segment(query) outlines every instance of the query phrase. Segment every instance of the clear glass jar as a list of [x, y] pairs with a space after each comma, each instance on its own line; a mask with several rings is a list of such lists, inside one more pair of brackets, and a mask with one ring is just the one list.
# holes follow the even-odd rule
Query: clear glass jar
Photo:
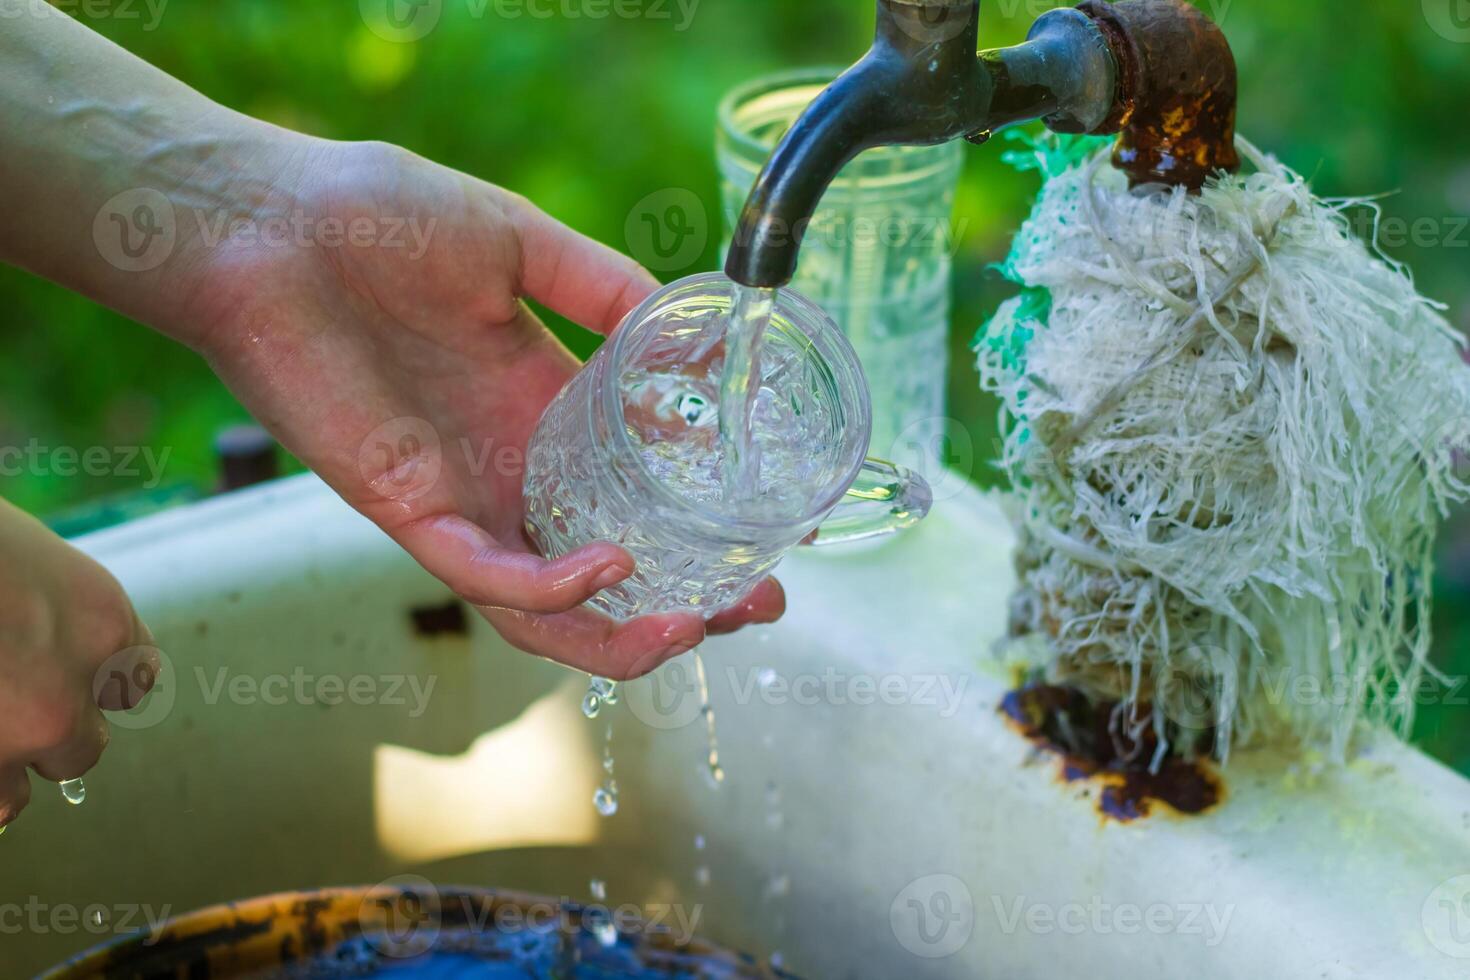
[[[839, 325], [857, 351], [869, 383], [873, 406], [873, 454], [930, 474], [942, 473], [954, 242], [952, 210], [964, 153], [961, 144], [953, 143], [923, 147], [884, 147], [866, 151], [847, 166], [827, 191], [805, 235], [793, 287], [819, 304]], [[811, 69], [761, 78], [731, 92], [720, 106], [717, 151], [721, 176], [726, 249], [751, 187], [779, 139], [813, 98], [837, 76], [834, 69]]]
[[851, 346], [821, 309], [792, 290], [782, 290], [761, 348], [762, 391], [756, 410], [761, 439], [763, 493], [757, 509], [733, 508], [724, 502], [718, 471], [718, 382], [723, 370], [724, 338], [734, 287], [724, 276], [706, 273], [663, 288], [627, 317], [610, 339], [547, 408], [528, 448], [528, 469], [524, 491], [528, 533], [543, 555], [554, 558], [594, 541], [616, 542], [637, 561], [634, 576], [594, 598], [589, 605], [620, 619], [651, 613], [696, 612], [709, 616], [738, 602], [794, 547], [806, 541], [823, 544], [872, 537], [912, 525], [926, 515], [932, 498], [922, 478], [864, 457], [871, 430], [870, 406], [862, 369]]

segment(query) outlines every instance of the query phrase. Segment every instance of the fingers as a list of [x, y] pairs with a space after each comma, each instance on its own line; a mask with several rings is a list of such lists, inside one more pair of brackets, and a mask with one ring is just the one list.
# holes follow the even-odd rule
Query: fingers
[[770, 578], [763, 581], [738, 605], [722, 612], [709, 620], [707, 630], [709, 634], [716, 635], [732, 633], [748, 625], [774, 623], [784, 615], [786, 608], [786, 597], [783, 588], [776, 579]]
[[604, 334], [611, 333], [624, 317], [660, 285], [656, 279], [632, 259], [565, 226], [523, 199], [512, 195], [507, 207], [521, 241], [521, 291], [565, 317], [589, 329]]
[[617, 680], [629, 680], [649, 674], [664, 663], [697, 647], [708, 634], [730, 633], [750, 624], [776, 622], [785, 611], [785, 592], [775, 579], [766, 579], [740, 604], [705, 623], [693, 614], [655, 615], [620, 623], [583, 608], [553, 615], [541, 615], [505, 608], [483, 607], [480, 611], [503, 638], [521, 650], [594, 675]]
[[611, 544], [591, 544], [552, 561], [502, 546], [493, 536], [464, 518], [449, 514], [418, 520], [392, 533], [395, 539], [427, 569], [472, 605], [502, 607], [542, 614], [562, 613], [576, 608], [601, 591], [626, 579], [634, 570], [633, 560], [623, 549]]
[[141, 644], [112, 655], [99, 669], [93, 680], [93, 689], [98, 707], [105, 711], [129, 711], [136, 707], [152, 689], [162, 668], [158, 649], [154, 646], [152, 635], [143, 627]]
[[0, 769], [0, 828], [4, 827], [15, 820], [30, 801], [31, 791], [27, 772], [24, 766], [11, 766]]
[[99, 761], [109, 741], [109, 726], [95, 704], [88, 702], [74, 713], [74, 722], [64, 735], [50, 740], [51, 744], [44, 746], [33, 755], [31, 766], [44, 779], [57, 783], [80, 777], [92, 769]]
[[704, 622], [697, 616], [689, 614], [648, 616], [621, 624], [586, 609], [550, 616], [541, 616], [505, 609], [485, 608], [480, 611], [503, 638], [521, 650], [597, 676], [618, 680], [629, 680], [648, 674], [665, 662], [695, 648], [705, 637]]

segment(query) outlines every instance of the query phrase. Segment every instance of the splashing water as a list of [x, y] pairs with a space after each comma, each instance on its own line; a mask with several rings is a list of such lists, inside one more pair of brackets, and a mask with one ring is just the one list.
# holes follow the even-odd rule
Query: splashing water
[[616, 682], [608, 679], [594, 676], [590, 681], [588, 690], [582, 702], [582, 712], [588, 719], [596, 719], [604, 706], [616, 705], [618, 701], [618, 691]]

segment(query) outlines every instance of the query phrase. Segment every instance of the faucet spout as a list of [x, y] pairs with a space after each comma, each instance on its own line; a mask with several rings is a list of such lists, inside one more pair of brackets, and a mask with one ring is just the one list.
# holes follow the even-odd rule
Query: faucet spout
[[1039, 20], [1026, 45], [982, 55], [978, 51], [979, 0], [878, 0], [876, 40], [868, 54], [819, 95], [782, 139], [757, 180], [736, 227], [725, 273], [747, 286], [776, 287], [789, 282], [795, 272], [802, 237], [826, 189], [845, 165], [865, 149], [894, 144], [930, 145], [987, 133], [1004, 125], [1041, 116], [1083, 117], [1082, 126], [1101, 124], [1114, 102], [1114, 68], [1104, 35], [1093, 21], [1074, 10], [1054, 10]]
[[865, 149], [894, 144], [931, 145], [963, 137], [982, 142], [1001, 127], [1041, 118], [1055, 131], [1073, 133], [1125, 133], [1115, 159], [1136, 181], [1161, 180], [1197, 189], [1211, 172], [1238, 167], [1234, 146], [1236, 67], [1223, 33], [1185, 0], [1084, 0], [1080, 7], [1052, 9], [1037, 20], [1023, 45], [979, 52], [979, 0], [878, 0], [876, 40], [868, 54], [819, 95], [784, 136], [757, 180], [737, 224], [726, 267], [727, 276], [744, 286], [781, 287], [794, 277], [802, 237], [826, 189], [845, 165]]

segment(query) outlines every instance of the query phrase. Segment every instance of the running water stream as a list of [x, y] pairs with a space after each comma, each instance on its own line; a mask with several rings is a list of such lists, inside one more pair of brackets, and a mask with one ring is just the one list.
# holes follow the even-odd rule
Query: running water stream
[[760, 353], [761, 343], [775, 307], [776, 290], [732, 284], [731, 309], [725, 335], [725, 356], [720, 393], [719, 420], [722, 454], [722, 479], [727, 508], [736, 509], [758, 495], [761, 460], [757, 445], [752, 437], [752, 421], [761, 382]]
[[[775, 308], [777, 290], [732, 284], [731, 304], [724, 337], [725, 353], [719, 386], [718, 415], [720, 452], [719, 473], [723, 504], [727, 511], [743, 510], [755, 504], [760, 494], [761, 454], [753, 433], [753, 419], [761, 387], [761, 345]], [[717, 789], [725, 777], [720, 763], [714, 716], [703, 662], [696, 654], [695, 665], [708, 745], [705, 767], [711, 785]], [[611, 728], [604, 749], [604, 766], [608, 776], [596, 791], [594, 803], [602, 816], [611, 816], [617, 809], [616, 783], [612, 780]], [[615, 682], [600, 678], [593, 678], [582, 707], [588, 719], [596, 718], [603, 706], [617, 703]]]

